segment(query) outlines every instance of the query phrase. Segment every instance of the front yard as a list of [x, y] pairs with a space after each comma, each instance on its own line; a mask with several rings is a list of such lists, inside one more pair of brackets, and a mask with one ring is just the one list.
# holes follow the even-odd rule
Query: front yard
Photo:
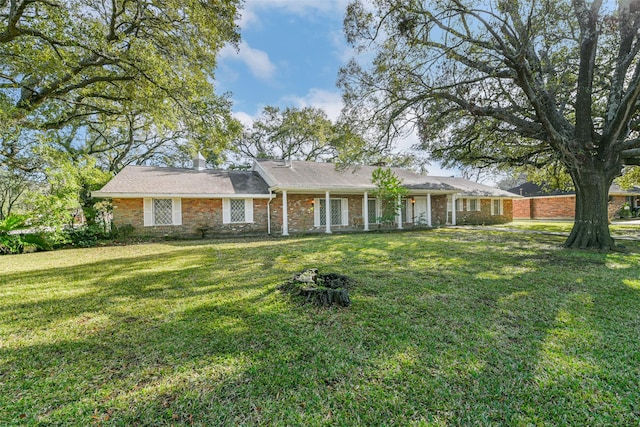
[[[640, 244], [625, 241], [629, 254], [568, 251], [560, 247], [563, 237], [460, 229], [441, 229], [421, 232], [319, 236], [282, 239], [173, 242], [40, 253], [0, 257], [0, 425], [396, 425], [603, 425], [639, 425], [640, 417]], [[323, 309], [296, 305], [280, 295], [276, 286], [306, 266], [349, 275], [359, 282], [350, 293], [352, 304], [348, 309]]]

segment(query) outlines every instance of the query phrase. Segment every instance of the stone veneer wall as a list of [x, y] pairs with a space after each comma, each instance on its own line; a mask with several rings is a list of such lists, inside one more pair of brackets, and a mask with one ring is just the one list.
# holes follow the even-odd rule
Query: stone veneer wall
[[222, 215], [222, 199], [182, 199], [182, 226], [144, 226], [143, 198], [132, 199], [116, 198], [113, 202], [113, 221], [117, 228], [129, 224], [133, 226], [133, 234], [143, 236], [202, 237], [202, 227], [210, 227], [204, 234], [208, 236], [219, 234], [267, 234], [267, 199], [253, 199], [253, 209], [254, 223], [243, 223], [223, 224]]
[[610, 196], [608, 206], [608, 213], [609, 219], [614, 219], [620, 217], [620, 211], [622, 206], [626, 203], [627, 199], [625, 196]]
[[434, 226], [445, 225], [447, 222], [447, 215], [446, 211], [447, 207], [447, 195], [431, 195], [431, 209], [432, 225]]

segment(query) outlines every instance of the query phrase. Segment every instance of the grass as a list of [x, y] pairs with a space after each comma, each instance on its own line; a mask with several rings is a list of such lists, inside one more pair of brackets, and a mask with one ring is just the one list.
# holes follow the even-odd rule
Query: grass
[[[0, 425], [196, 425], [200, 426], [245, 425], [376, 425], [399, 426], [500, 425], [639, 425], [640, 413], [640, 244], [626, 241], [629, 254], [561, 250], [562, 237], [459, 229], [439, 229], [434, 231], [321, 236], [266, 240], [233, 240], [163, 243], [60, 251], [0, 257]], [[351, 291], [352, 306], [346, 309], [320, 309], [294, 304], [275, 290], [280, 283], [306, 266], [351, 275], [360, 283]]]
[[[510, 223], [491, 226], [497, 229], [505, 229], [563, 233], [569, 234], [572, 230], [573, 224], [573, 220], [543, 221], [537, 221], [515, 221]], [[625, 224], [624, 220], [617, 220], [616, 224], [610, 224], [609, 228], [612, 237], [630, 236], [640, 240], [640, 225], [631, 223]]]

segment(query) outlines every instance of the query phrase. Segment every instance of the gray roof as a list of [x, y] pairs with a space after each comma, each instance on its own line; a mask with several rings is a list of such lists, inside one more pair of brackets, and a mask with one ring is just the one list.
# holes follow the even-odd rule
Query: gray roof
[[511, 198], [519, 198], [521, 197], [510, 192], [476, 182], [457, 177], [434, 177], [437, 179], [454, 187], [460, 189], [460, 196], [477, 197]]
[[[193, 198], [228, 197], [270, 197], [270, 187], [277, 190], [287, 190], [293, 192], [334, 191], [359, 193], [376, 189], [371, 180], [375, 166], [353, 166], [338, 169], [334, 163], [292, 161], [285, 165], [281, 160], [259, 160], [254, 165], [254, 171], [202, 170], [162, 167], [136, 166], [127, 166], [100, 190], [92, 193], [94, 197], [189, 197]], [[457, 193], [462, 196], [514, 198], [518, 196], [508, 192], [460, 178], [429, 176], [398, 168], [391, 168], [397, 177], [401, 179], [404, 186], [413, 192], [446, 193]]]
[[96, 197], [130, 197], [139, 196], [205, 197], [218, 196], [269, 195], [269, 190], [266, 183], [255, 171], [244, 171], [200, 170], [177, 168], [140, 166], [127, 166], [99, 191], [92, 193]]
[[[519, 194], [524, 197], [536, 197], [559, 196], [563, 196], [576, 195], [575, 191], [568, 191], [555, 189], [551, 190], [547, 190], [540, 185], [530, 182], [526, 182], [518, 186], [510, 189], [508, 191], [515, 194]], [[626, 189], [621, 188], [618, 184], [614, 183], [609, 187], [609, 195], [628, 196], [633, 196], [640, 195], [640, 187], [633, 187]]]
[[[337, 168], [335, 163], [308, 162], [302, 161], [291, 161], [286, 164], [280, 160], [258, 160], [253, 169], [262, 169], [265, 178], [270, 186], [291, 191], [300, 190], [354, 190], [363, 191], [376, 189], [371, 181], [372, 173], [378, 167], [372, 166], [352, 166], [344, 168]], [[427, 190], [454, 193], [458, 189], [431, 176], [421, 175], [408, 170], [397, 168], [391, 168], [397, 177], [401, 179], [405, 187], [414, 190]]]

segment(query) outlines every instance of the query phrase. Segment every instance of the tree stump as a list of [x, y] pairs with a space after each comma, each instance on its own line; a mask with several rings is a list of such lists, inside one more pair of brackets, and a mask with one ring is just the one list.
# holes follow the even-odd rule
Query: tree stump
[[280, 285], [279, 289], [284, 292], [288, 293], [294, 297], [299, 297], [303, 303], [311, 303], [318, 306], [328, 307], [334, 305], [345, 307], [350, 306], [351, 302], [348, 293], [348, 288], [352, 287], [355, 283], [352, 279], [347, 276], [335, 273], [319, 274], [317, 268], [304, 269], [301, 273], [294, 274], [292, 278]]

